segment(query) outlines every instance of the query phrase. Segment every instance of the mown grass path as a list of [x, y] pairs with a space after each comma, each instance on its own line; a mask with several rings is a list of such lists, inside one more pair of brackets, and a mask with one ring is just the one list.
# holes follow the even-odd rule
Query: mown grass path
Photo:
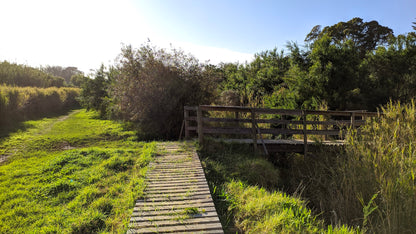
[[130, 222], [130, 228], [128, 233], [160, 233], [167, 232], [172, 233], [176, 232], [209, 233], [224, 233], [219, 220], [201, 164], [194, 147], [184, 143], [175, 142], [173, 143], [158, 143], [159, 152], [161, 152], [149, 166], [149, 170], [146, 176], [147, 186], [144, 192], [144, 198], [137, 201]]
[[126, 130], [121, 123], [99, 119], [97, 113], [83, 110], [77, 110], [68, 115], [57, 118], [47, 118], [21, 123], [26, 127], [21, 130], [11, 133], [6, 137], [0, 139], [0, 155], [5, 155], [8, 159], [0, 164], [0, 233], [125, 233], [128, 229], [129, 220], [137, 198], [142, 197], [145, 186], [144, 178], [149, 164], [156, 152], [156, 144], [137, 141], [136, 132]]

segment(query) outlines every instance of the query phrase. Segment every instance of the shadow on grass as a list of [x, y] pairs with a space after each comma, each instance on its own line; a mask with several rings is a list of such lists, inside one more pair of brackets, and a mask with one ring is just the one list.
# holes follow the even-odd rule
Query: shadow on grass
[[75, 110], [81, 108], [79, 107], [75, 107], [70, 109], [63, 111], [52, 113], [45, 114], [45, 115], [28, 118], [17, 118], [13, 120], [11, 119], [6, 120], [5, 123], [0, 123], [0, 141], [5, 138], [9, 137], [12, 133], [20, 131], [24, 131], [34, 126], [26, 121], [33, 120], [39, 120], [45, 118], [55, 118], [63, 115], [67, 115], [71, 112]]

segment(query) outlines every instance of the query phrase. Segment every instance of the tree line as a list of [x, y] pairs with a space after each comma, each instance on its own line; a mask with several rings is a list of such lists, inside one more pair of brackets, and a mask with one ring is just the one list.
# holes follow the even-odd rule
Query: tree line
[[213, 104], [255, 106], [274, 108], [285, 108], [314, 109], [325, 108], [333, 110], [366, 110], [373, 111], [390, 100], [408, 102], [416, 96], [416, 33], [412, 32], [395, 36], [392, 29], [381, 25], [376, 21], [365, 22], [360, 18], [354, 18], [348, 21], [325, 27], [315, 26], [305, 38], [305, 45], [301, 46], [292, 42], [288, 43], [286, 51], [275, 48], [257, 53], [253, 61], [242, 64], [234, 63], [224, 63], [217, 65], [201, 63], [193, 56], [176, 49], [167, 50], [158, 48], [149, 42], [136, 49], [129, 46], [123, 47], [117, 62], [108, 69], [101, 67], [92, 78], [85, 78], [82, 83], [81, 102], [85, 107], [99, 110], [102, 116], [132, 121], [148, 137], [174, 138], [178, 136], [182, 118], [183, 105]]
[[11, 86], [26, 87], [37, 87], [41, 88], [54, 87], [79, 86], [80, 82], [79, 77], [84, 74], [75, 67], [48, 66], [37, 68], [30, 67], [30, 66], [12, 63], [5, 61], [0, 62], [0, 84]]

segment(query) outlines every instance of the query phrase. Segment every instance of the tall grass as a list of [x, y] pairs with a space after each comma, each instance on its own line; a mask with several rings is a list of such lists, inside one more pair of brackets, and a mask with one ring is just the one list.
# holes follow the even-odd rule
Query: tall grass
[[53, 114], [61, 113], [79, 105], [76, 98], [79, 94], [80, 90], [76, 88], [58, 88], [54, 87], [48, 88], [22, 87], [15, 87], [0, 85], [0, 127], [20, 121], [34, 118], [47, 116]]
[[320, 209], [329, 222], [336, 223], [346, 223], [363, 227], [370, 232], [381, 233], [412, 233], [416, 228], [416, 185], [415, 181], [416, 165], [416, 110], [414, 102], [407, 104], [389, 102], [381, 111], [385, 114], [369, 121], [359, 134], [355, 131], [351, 131], [347, 137], [348, 143], [343, 151], [323, 151], [312, 157], [304, 160], [300, 157], [294, 158], [294, 173], [291, 178], [299, 179], [295, 184], [302, 182], [305, 187], [304, 194], [316, 208]]
[[361, 231], [358, 229], [353, 229], [343, 225], [331, 226], [326, 227], [322, 219], [309, 209], [306, 201], [301, 199], [296, 195], [290, 195], [284, 192], [282, 188], [284, 181], [280, 170], [275, 167], [270, 161], [260, 156], [254, 156], [251, 147], [237, 144], [223, 144], [216, 142], [206, 141], [200, 153], [208, 182], [212, 191], [217, 211], [226, 233], [340, 233], [355, 233]]

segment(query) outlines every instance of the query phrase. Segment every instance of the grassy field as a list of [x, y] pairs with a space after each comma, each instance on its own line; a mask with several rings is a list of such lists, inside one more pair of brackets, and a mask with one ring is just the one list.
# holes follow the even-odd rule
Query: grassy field
[[47, 118], [36, 121], [28, 121], [24, 123], [25, 129], [11, 134], [6, 138], [0, 139], [0, 155], [9, 159], [0, 165], [0, 233], [29, 233], [56, 232], [60, 233], [125, 232], [135, 200], [142, 195], [144, 188], [144, 175], [147, 166], [155, 152], [155, 144], [137, 142], [134, 132], [124, 130], [121, 124], [106, 120], [97, 119], [96, 113], [81, 110], [71, 113], [69, 117]]

